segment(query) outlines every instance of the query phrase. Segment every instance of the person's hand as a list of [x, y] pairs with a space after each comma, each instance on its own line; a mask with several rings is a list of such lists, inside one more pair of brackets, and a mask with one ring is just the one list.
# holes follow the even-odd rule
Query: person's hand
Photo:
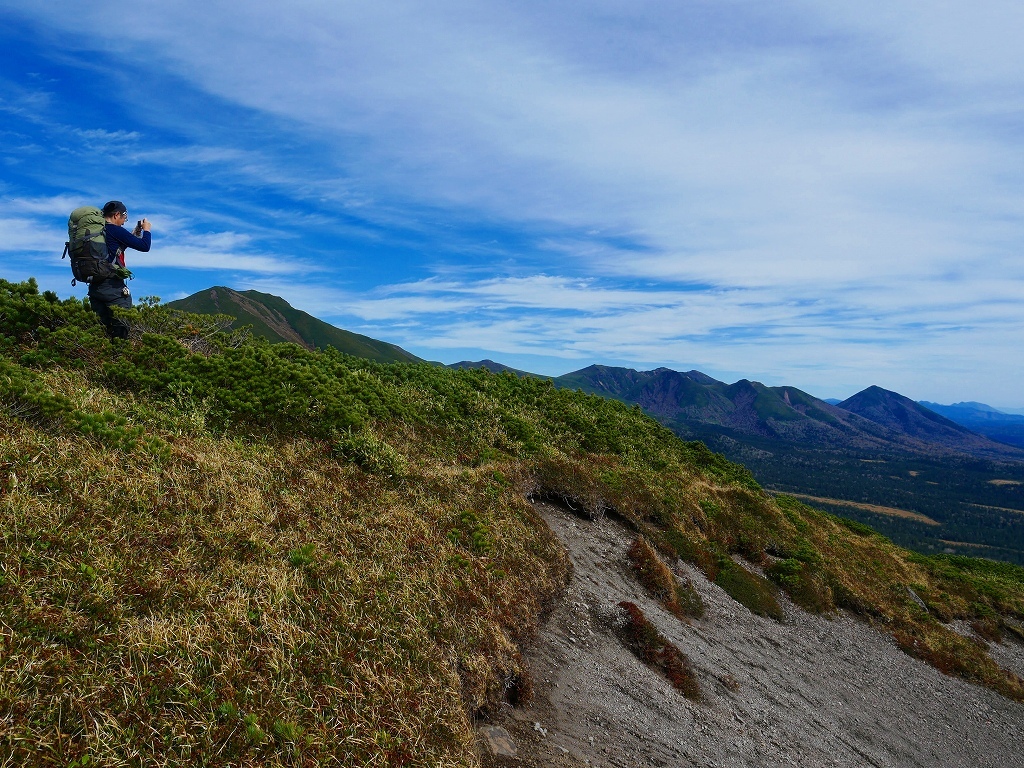
[[151, 231], [151, 224], [148, 219], [144, 218], [143, 220], [142, 218], [142, 229], [145, 231]]

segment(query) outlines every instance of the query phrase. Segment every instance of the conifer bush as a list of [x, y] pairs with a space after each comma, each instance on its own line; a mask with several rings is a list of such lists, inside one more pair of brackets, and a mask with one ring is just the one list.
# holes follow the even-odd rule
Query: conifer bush
[[730, 558], [724, 556], [719, 559], [718, 573], [714, 582], [722, 587], [731, 597], [753, 613], [771, 618], [781, 622], [784, 618], [784, 614], [771, 583], [763, 577], [744, 568]]

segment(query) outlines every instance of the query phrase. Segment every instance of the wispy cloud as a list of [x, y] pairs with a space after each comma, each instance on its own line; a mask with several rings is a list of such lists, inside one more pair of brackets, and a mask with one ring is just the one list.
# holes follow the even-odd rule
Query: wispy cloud
[[[425, 347], [686, 365], [686, 359], [767, 377], [798, 370], [841, 389], [883, 372], [930, 399], [1018, 399], [1024, 275], [1020, 254], [1024, 221], [1024, 157], [1020, 153], [1024, 60], [1020, 5], [991, 0], [960, 7], [909, 0], [844, 7], [818, 0], [556, 4], [535, 2], [372, 2], [222, 5], [183, 0], [125, 6], [128, 39], [110, 25], [102, 7], [9, 0], [6, 12], [40, 41], [31, 77], [8, 71], [0, 97], [25, 150], [0, 150], [19, 175], [3, 193], [40, 201], [10, 217], [11, 241], [30, 249], [34, 224], [59, 229], [56, 209], [77, 194], [130, 196], [133, 210], [150, 209], [164, 236], [150, 262], [213, 271], [272, 288], [304, 308]], [[109, 64], [110, 90], [157, 97], [107, 103], [119, 120], [74, 122], [62, 79], [98, 57]], [[58, 63], [46, 41], [64, 40], [72, 6], [86, 57], [61, 45]], [[103, 147], [95, 184], [61, 170]], [[935, 388], [963, 386], [973, 365], [978, 389], [944, 395]]]
[[241, 253], [222, 250], [216, 247], [201, 248], [170, 244], [153, 249], [150, 254], [130, 255], [134, 263], [144, 266], [155, 266], [194, 270], [283, 274], [292, 274], [300, 271], [304, 274], [317, 270], [306, 265], [300, 266], [282, 259], [267, 255]]

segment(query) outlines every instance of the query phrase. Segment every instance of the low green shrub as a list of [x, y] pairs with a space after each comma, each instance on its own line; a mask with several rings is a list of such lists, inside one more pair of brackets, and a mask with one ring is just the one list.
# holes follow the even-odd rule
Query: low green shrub
[[289, 551], [288, 556], [288, 560], [291, 565], [296, 568], [312, 564], [315, 560], [315, 544], [308, 543]]
[[774, 587], [768, 580], [758, 574], [752, 573], [736, 563], [731, 558], [724, 556], [719, 559], [719, 570], [714, 582], [720, 586], [734, 599], [753, 613], [780, 621], [784, 620], [784, 614], [776, 596]]
[[809, 563], [794, 557], [778, 561], [770, 566], [766, 572], [770, 580], [782, 587], [794, 602], [805, 610], [815, 613], [824, 613], [832, 610], [836, 607], [831, 588], [825, 582], [818, 571]]
[[331, 450], [333, 455], [356, 464], [370, 473], [388, 476], [401, 476], [406, 472], [407, 466], [403, 456], [384, 440], [367, 431], [346, 431], [337, 436], [331, 443]]
[[480, 519], [478, 515], [471, 511], [465, 511], [460, 514], [458, 523], [450, 533], [449, 538], [453, 544], [462, 546], [474, 553], [480, 555], [489, 555], [493, 553], [495, 546], [493, 534], [489, 526]]
[[709, 579], [714, 580], [718, 573], [719, 567], [717, 558], [704, 541], [689, 537], [675, 529], [669, 528], [660, 533], [667, 544], [681, 559], [694, 565], [702, 571]]

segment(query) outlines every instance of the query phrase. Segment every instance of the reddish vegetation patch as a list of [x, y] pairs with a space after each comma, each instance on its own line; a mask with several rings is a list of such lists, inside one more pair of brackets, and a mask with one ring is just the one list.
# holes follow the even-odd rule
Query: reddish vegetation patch
[[620, 638], [625, 645], [646, 664], [664, 675], [676, 689], [689, 699], [699, 700], [701, 693], [700, 686], [693, 668], [685, 654], [658, 632], [645, 616], [639, 607], [633, 603], [624, 601], [618, 604], [626, 614], [626, 621], [619, 631]]
[[634, 572], [645, 589], [669, 611], [681, 619], [688, 616], [699, 617], [703, 614], [703, 605], [698, 594], [689, 583], [681, 584], [661, 559], [655, 550], [645, 538], [639, 536], [630, 547], [627, 554]]

